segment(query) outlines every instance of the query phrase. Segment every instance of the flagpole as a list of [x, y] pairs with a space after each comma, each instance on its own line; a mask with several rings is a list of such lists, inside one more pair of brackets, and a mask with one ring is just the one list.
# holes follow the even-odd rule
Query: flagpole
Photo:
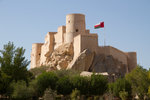
[[105, 25], [104, 28], [104, 57], [106, 57], [106, 47], [105, 49], [106, 43], [106, 36], [105, 29]]
[[106, 46], [106, 38], [105, 27], [104, 28], [104, 46]]

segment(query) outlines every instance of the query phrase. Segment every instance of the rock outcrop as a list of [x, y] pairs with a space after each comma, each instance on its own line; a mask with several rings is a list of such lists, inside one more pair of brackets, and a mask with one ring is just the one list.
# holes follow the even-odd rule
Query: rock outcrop
[[48, 58], [47, 56], [46, 63], [46, 65], [51, 67], [50, 68], [50, 69], [54, 69], [58, 70], [62, 69], [66, 69], [68, 65], [72, 60], [73, 58], [73, 47], [71, 43], [67, 43], [69, 44], [64, 44], [60, 46], [55, 50], [53, 51], [51, 55], [50, 54]]
[[111, 75], [114, 74], [118, 74], [122, 76], [124, 76], [124, 74], [128, 72], [128, 68], [127, 65], [124, 64], [113, 57], [114, 56], [109, 55], [107, 56], [103, 54], [96, 54], [95, 52], [91, 52], [89, 49], [86, 49], [82, 52], [75, 58], [73, 60], [73, 55], [74, 55], [73, 51], [73, 47], [72, 43], [67, 43], [69, 44], [64, 44], [60, 46], [56, 49], [47, 57], [46, 62], [47, 66], [51, 66], [49, 67], [49, 71], [52, 70], [68, 69], [72, 69], [80, 71], [86, 71], [98, 73], [102, 73], [106, 72]]
[[87, 49], [85, 50], [79, 54], [80, 55], [69, 64], [67, 69], [72, 69], [82, 71], [88, 71], [90, 67], [92, 64], [94, 57], [95, 53], [94, 55], [94, 52], [91, 52], [91, 51]]

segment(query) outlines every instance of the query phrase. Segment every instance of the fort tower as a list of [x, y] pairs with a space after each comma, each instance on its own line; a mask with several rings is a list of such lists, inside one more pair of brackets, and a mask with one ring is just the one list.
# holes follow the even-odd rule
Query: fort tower
[[66, 17], [66, 43], [69, 43], [73, 41], [73, 38], [79, 34], [85, 34], [85, 15], [81, 14], [68, 14]]

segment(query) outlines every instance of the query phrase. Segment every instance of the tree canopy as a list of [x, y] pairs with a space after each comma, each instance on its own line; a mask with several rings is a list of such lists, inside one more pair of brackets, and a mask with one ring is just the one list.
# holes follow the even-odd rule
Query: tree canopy
[[[132, 87], [132, 91], [133, 95], [137, 95], [135, 94], [139, 95], [139, 97], [144, 97], [144, 94], [145, 96], [148, 92], [148, 87], [150, 84], [150, 80], [148, 78], [148, 71], [140, 66], [138, 65], [137, 67], [125, 76], [126, 80], [127, 80], [131, 83]], [[140, 98], [142, 99], [144, 98]]]
[[11, 82], [13, 81], [18, 82], [16, 81], [22, 80], [26, 81], [28, 83], [29, 76], [32, 74], [28, 72], [27, 67], [28, 66], [30, 62], [26, 59], [25, 60], [24, 52], [25, 54], [25, 49], [22, 48], [24, 47], [18, 47], [16, 48], [12, 42], [8, 42], [8, 44], [5, 44], [2, 51], [1, 49], [0, 52], [0, 82], [3, 84], [0, 84], [0, 91], [1, 93], [5, 93], [7, 90]]

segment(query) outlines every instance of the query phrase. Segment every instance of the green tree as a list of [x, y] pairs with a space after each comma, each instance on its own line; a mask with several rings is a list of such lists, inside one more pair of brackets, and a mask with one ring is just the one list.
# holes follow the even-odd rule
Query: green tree
[[113, 83], [110, 83], [109, 86], [109, 90], [114, 96], [119, 97], [119, 93], [122, 91], [124, 91], [128, 93], [129, 94], [131, 94], [132, 88], [131, 90], [131, 85], [128, 81], [123, 78], [123, 79], [120, 78], [118, 79]]
[[63, 76], [62, 78], [61, 76], [57, 82], [57, 86], [56, 87], [57, 91], [59, 94], [68, 95], [72, 92], [73, 88], [73, 85], [70, 80], [69, 76]]
[[34, 95], [32, 96], [33, 100], [37, 100], [39, 96], [40, 92], [39, 94], [38, 88], [37, 79], [33, 79], [35, 80], [30, 81], [28, 88], [30, 88], [30, 91], [31, 89], [33, 93], [32, 94]]
[[32, 73], [28, 72], [27, 67], [28, 66], [30, 62], [29, 61], [25, 59], [24, 55], [25, 51], [26, 50], [22, 48], [24, 47], [19, 48], [21, 47], [16, 48], [12, 42], [8, 42], [8, 44], [4, 45], [3, 50], [0, 50], [0, 90], [1, 94], [10, 95], [11, 86], [10, 85], [12, 81], [18, 82], [16, 81], [22, 80], [26, 81], [28, 84], [29, 76], [31, 76], [31, 74]]
[[12, 71], [11, 73], [13, 66], [13, 59], [15, 52], [15, 47], [13, 43], [9, 42], [8, 44], [4, 45], [3, 50], [0, 50], [0, 52], [2, 56], [0, 56], [0, 60], [1, 70], [2, 71], [8, 75], [12, 76], [11, 75]]
[[42, 74], [38, 76], [36, 80], [37, 80], [38, 91], [40, 96], [42, 96], [44, 92], [46, 89], [46, 88], [50, 88], [54, 90], [56, 86], [56, 81], [57, 83], [58, 79], [57, 75], [53, 72], [46, 72], [42, 73]]
[[85, 95], [89, 93], [89, 84], [90, 86], [89, 82], [90, 82], [88, 77], [84, 77], [77, 75], [72, 78], [71, 79], [72, 85], [73, 83], [73, 87], [75, 90], [75, 88], [80, 91], [80, 93]]
[[11, 94], [11, 90], [10, 83], [11, 77], [1, 71], [0, 72], [0, 94], [3, 95], [10, 95]]
[[132, 87], [133, 96], [134, 95], [138, 94], [137, 95], [141, 98], [139, 99], [143, 99], [144, 98], [144, 94], [145, 96], [148, 92], [148, 88], [150, 84], [150, 80], [148, 78], [148, 71], [147, 70], [142, 68], [142, 67], [138, 65], [137, 67], [124, 77], [131, 83]]
[[80, 100], [80, 91], [75, 88], [75, 90], [73, 90], [70, 96], [71, 98], [71, 100]]
[[107, 91], [108, 87], [108, 81], [106, 77], [102, 75], [97, 75], [93, 74], [91, 77], [90, 86], [90, 94], [93, 95], [102, 95]]
[[122, 100], [127, 100], [128, 96], [128, 92], [127, 92], [124, 90], [119, 92], [119, 96], [121, 99]]
[[12, 98], [19, 100], [24, 100], [31, 99], [33, 96], [34, 91], [33, 88], [31, 88], [27, 87], [26, 82], [24, 81], [18, 81], [16, 84], [15, 82], [10, 85], [13, 85], [14, 89], [12, 96]]
[[21, 47], [16, 48], [13, 43], [9, 42], [7, 43], [9, 44], [4, 45], [4, 46], [3, 50], [0, 50], [0, 52], [2, 56], [0, 56], [0, 60], [1, 70], [3, 72], [7, 75], [11, 77], [11, 81], [14, 80], [17, 82], [19, 80], [25, 80], [27, 83], [28, 77], [30, 75], [27, 69], [27, 65], [28, 66], [30, 62], [29, 61], [25, 59], [24, 55], [25, 51], [26, 50], [22, 48], [24, 47], [19, 48]]
[[41, 67], [36, 67], [29, 70], [33, 75], [34, 76], [36, 77], [41, 74], [45, 72], [46, 72], [47, 68], [48, 70], [50, 66], [39, 66]]
[[72, 69], [66, 70], [62, 70], [64, 69], [60, 70], [56, 70], [55, 73], [59, 76], [57, 77], [62, 77], [66, 76], [73, 77], [77, 75], [80, 75], [80, 72]]

